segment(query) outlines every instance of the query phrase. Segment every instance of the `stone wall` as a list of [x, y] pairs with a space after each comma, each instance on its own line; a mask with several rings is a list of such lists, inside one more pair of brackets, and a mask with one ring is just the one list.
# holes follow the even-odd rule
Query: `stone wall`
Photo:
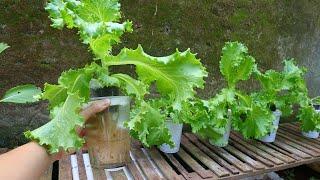
[[[307, 67], [309, 71], [306, 76], [311, 96], [319, 95], [319, 88], [320, 46], [320, 4], [315, 0], [293, 0], [289, 1], [263, 0], [258, 1], [246, 0], [207, 0], [203, 1], [193, 0], [121, 0], [124, 18], [134, 21], [134, 32], [124, 36], [123, 43], [116, 48], [115, 53], [123, 46], [134, 48], [141, 43], [145, 51], [153, 55], [161, 56], [172, 53], [176, 48], [183, 50], [189, 48], [201, 58], [210, 74], [206, 88], [199, 91], [200, 96], [205, 98], [211, 96], [224, 86], [218, 67], [221, 49], [225, 41], [241, 41], [247, 45], [251, 54], [255, 57], [262, 71], [270, 68], [281, 69], [283, 59], [293, 57], [299, 64]], [[0, 97], [9, 88], [19, 84], [32, 83], [41, 87], [45, 82], [55, 83], [60, 73], [64, 70], [71, 68], [81, 67], [92, 59], [85, 45], [81, 44], [75, 31], [65, 30], [61, 31], [51, 28], [47, 13], [43, 9], [46, 0], [1, 0], [0, 5], [0, 40], [7, 43], [12, 47], [0, 55]], [[32, 105], [20, 105], [0, 104], [0, 147], [7, 146], [13, 146], [25, 142], [22, 132], [28, 129], [33, 129], [48, 121], [45, 102]], [[248, 90], [254, 90], [258, 85], [253, 81], [240, 85]]]

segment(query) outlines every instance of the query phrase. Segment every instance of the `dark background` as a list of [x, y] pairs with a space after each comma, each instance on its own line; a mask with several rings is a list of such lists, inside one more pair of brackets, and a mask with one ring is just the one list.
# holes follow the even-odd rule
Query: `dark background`
[[[115, 53], [123, 46], [134, 48], [141, 43], [147, 53], [157, 56], [162, 56], [170, 54], [177, 48], [184, 50], [188, 48], [197, 53], [209, 72], [206, 88], [199, 91], [200, 96], [204, 98], [212, 96], [225, 85], [221, 78], [218, 67], [221, 49], [225, 41], [240, 41], [246, 44], [262, 70], [273, 68], [278, 70], [282, 69], [282, 59], [294, 57], [300, 65], [307, 67], [309, 71], [306, 76], [311, 96], [319, 95], [320, 41], [320, 3], [316, 0], [285, 0], [281, 1], [271, 0], [239, 0], [235, 1], [227, 0], [121, 0], [124, 19], [131, 19], [134, 23], [134, 32], [123, 36], [123, 43], [116, 48]], [[11, 47], [0, 55], [0, 97], [11, 87], [21, 84], [32, 83], [42, 87], [45, 82], [56, 83], [57, 79], [62, 71], [83, 66], [92, 59], [92, 55], [88, 53], [86, 45], [81, 44], [75, 31], [65, 29], [61, 31], [50, 27], [50, 21], [47, 17], [48, 13], [44, 11], [46, 0], [0, 0], [0, 41], [8, 43]], [[15, 146], [25, 141], [22, 132], [29, 129], [33, 129], [48, 121], [45, 102], [31, 105], [0, 104], [0, 147], [10, 147]], [[249, 91], [257, 88], [257, 83], [251, 80], [241, 86]]]

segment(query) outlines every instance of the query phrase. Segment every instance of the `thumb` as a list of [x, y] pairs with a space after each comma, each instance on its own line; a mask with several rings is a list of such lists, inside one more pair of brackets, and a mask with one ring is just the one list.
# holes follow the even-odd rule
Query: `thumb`
[[83, 119], [87, 120], [91, 117], [95, 115], [95, 114], [100, 112], [104, 110], [109, 107], [111, 102], [110, 101], [109, 99], [105, 99], [101, 100], [95, 101], [93, 103], [79, 113], [85, 118]]

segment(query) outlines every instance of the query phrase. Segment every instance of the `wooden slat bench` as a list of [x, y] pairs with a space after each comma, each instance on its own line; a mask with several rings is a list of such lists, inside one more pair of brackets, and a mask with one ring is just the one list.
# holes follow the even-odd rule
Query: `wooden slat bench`
[[229, 145], [223, 148], [219, 148], [211, 145], [206, 141], [201, 139], [190, 133], [184, 133], [182, 137], [181, 148], [179, 152], [175, 154], [167, 154], [160, 152], [157, 148], [146, 149], [137, 142], [132, 146], [131, 155], [132, 162], [123, 167], [112, 169], [95, 169], [91, 168], [88, 154], [85, 152], [79, 152], [73, 155], [65, 157], [59, 161], [59, 167], [52, 168], [59, 168], [59, 180], [84, 179], [92, 180], [109, 179], [153, 179], [238, 179], [281, 170], [315, 162], [320, 161], [320, 139], [309, 139], [302, 136], [297, 123], [281, 124], [277, 134], [277, 140], [273, 143], [264, 143], [252, 140], [244, 140], [241, 135], [232, 132], [230, 138]]

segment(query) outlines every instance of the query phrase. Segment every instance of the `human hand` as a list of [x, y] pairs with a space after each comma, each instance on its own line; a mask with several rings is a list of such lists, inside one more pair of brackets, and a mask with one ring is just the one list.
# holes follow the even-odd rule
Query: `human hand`
[[[109, 99], [102, 99], [104, 100], [99, 100], [95, 101], [92, 103], [87, 107], [80, 112], [80, 113], [84, 118], [85, 122], [87, 122], [90, 118], [94, 116], [98, 113], [104, 110], [109, 107], [111, 102], [110, 101]], [[80, 127], [77, 131], [79, 135], [79, 136], [83, 137], [84, 136], [86, 132], [85, 128], [81, 129]]]
[[[102, 100], [98, 100], [93, 102], [88, 106], [81, 110], [80, 114], [84, 117], [85, 124], [91, 117], [91, 119], [98, 113], [104, 110], [109, 107], [111, 102], [110, 101], [109, 99], [104, 99]], [[65, 155], [74, 153], [74, 151], [68, 151], [68, 153], [64, 151], [60, 151], [60, 152], [55, 154], [51, 157], [53, 161], [61, 159], [61, 157]], [[80, 126], [77, 130], [78, 135], [81, 137], [85, 136], [86, 132], [86, 128], [81, 128]], [[84, 146], [86, 146], [85, 144]]]
[[84, 118], [86, 122], [90, 117], [91, 117], [95, 115], [95, 114], [100, 112], [104, 110], [105, 109], [110, 106], [110, 102], [111, 103], [109, 99], [104, 99], [102, 100], [98, 100], [93, 102], [87, 107], [80, 112], [80, 113]]

